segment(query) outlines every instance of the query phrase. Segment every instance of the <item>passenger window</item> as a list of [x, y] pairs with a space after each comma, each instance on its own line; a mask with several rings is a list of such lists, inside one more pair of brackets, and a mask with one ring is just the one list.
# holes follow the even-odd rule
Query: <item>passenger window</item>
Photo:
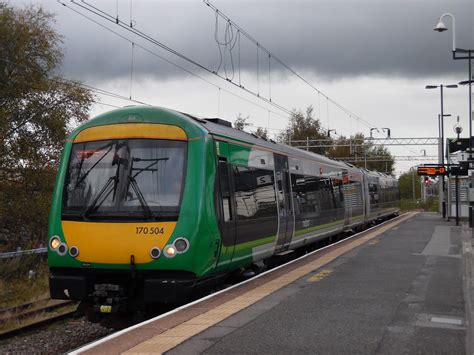
[[312, 213], [316, 215], [319, 215], [321, 211], [330, 210], [334, 208], [334, 188], [329, 178], [325, 178], [292, 174], [292, 181], [293, 195], [299, 210], [302, 213]]
[[277, 213], [273, 171], [269, 170], [257, 169], [237, 166], [233, 166], [235, 190], [236, 212], [238, 220], [247, 220], [275, 216]]

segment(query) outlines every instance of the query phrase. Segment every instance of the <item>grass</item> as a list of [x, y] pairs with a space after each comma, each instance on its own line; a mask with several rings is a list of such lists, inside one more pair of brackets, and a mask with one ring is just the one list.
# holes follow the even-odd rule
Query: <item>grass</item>
[[428, 197], [425, 203], [420, 200], [413, 201], [412, 199], [402, 199], [400, 204], [402, 212], [403, 211], [407, 211], [420, 210], [432, 212], [438, 212], [438, 198], [436, 197]]
[[14, 258], [0, 260], [0, 309], [12, 307], [42, 299], [49, 298], [48, 270], [46, 258], [46, 255], [37, 254]]
[[0, 324], [0, 334], [16, 329], [37, 323], [51, 318], [57, 316], [65, 314], [77, 310], [77, 303], [73, 303], [64, 307], [51, 311], [46, 312], [46, 311], [41, 312], [29, 317], [22, 319], [9, 319], [4, 322]]

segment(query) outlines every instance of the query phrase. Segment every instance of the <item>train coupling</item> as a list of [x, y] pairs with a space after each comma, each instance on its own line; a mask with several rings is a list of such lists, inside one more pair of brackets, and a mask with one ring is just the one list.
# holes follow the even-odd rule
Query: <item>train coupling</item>
[[94, 303], [94, 310], [96, 313], [100, 313], [104, 314], [113, 313], [125, 312], [127, 309], [127, 299], [124, 288], [120, 285], [114, 284], [94, 284], [94, 293], [93, 291], [92, 296]]

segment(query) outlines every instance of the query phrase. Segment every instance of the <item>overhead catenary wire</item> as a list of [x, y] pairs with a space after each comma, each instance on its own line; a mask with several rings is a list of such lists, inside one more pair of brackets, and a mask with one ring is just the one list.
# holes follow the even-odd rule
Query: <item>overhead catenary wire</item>
[[[124, 29], [131, 32], [140, 37], [160, 47], [202, 69], [217, 76], [231, 84], [260, 99], [268, 104], [277, 108], [289, 115], [292, 115], [294, 111], [283, 106], [277, 103], [273, 100], [272, 101], [256, 92], [252, 91], [213, 71], [169, 47], [135, 28], [131, 29], [123, 23], [120, 19], [118, 25]], [[83, 0], [82, 1], [86, 6], [80, 4], [73, 0], [70, 2], [106, 20], [114, 23], [114, 19], [113, 16]]]
[[241, 46], [240, 33], [240, 29], [238, 32], [238, 49], [239, 67], [239, 86], [241, 86]]
[[[86, 85], [82, 83], [72, 80], [64, 78], [47, 78], [47, 80], [54, 82], [62, 84], [77, 85], [97, 93], [97, 94], [125, 100], [130, 101], [127, 97], [121, 97], [120, 95], [106, 91], [106, 90], [101, 89]], [[4, 58], [0, 58], [0, 61], [2, 61], [26, 70], [26, 69], [31, 70], [31, 69], [22, 64], [16, 63]], [[109, 103], [93, 99], [90, 101], [99, 105], [102, 105], [114, 108], [118, 108], [122, 107]], [[27, 85], [33, 89], [42, 90], [42, 88], [38, 86], [31, 82]]]
[[221, 88], [218, 88], [218, 93], [217, 108], [217, 114], [219, 118], [220, 115], [220, 106], [221, 92]]
[[326, 96], [326, 110], [327, 122], [328, 128], [330, 124], [329, 111], [329, 100]]
[[271, 88], [271, 54], [268, 54], [268, 70], [269, 86], [269, 97], [270, 101], [272, 101]]
[[[48, 80], [60, 83], [66, 83], [72, 85], [77, 85], [92, 91], [100, 95], [108, 96], [114, 98], [144, 105], [151, 106], [150, 104], [139, 100], [131, 99], [125, 96], [103, 89], [99, 88], [70, 79], [64, 78], [48, 78]], [[4, 58], [0, 58], [0, 61], [14, 65], [21, 68], [31, 70], [31, 69], [22, 64], [14, 62]]]
[[[132, 102], [148, 106], [153, 106], [150, 103], [134, 99], [100, 88], [87, 84], [72, 79], [64, 78], [48, 78], [48, 80], [60, 83], [64, 83], [72, 85], [77, 85], [96, 93], [96, 94], [113, 98], [125, 101]], [[286, 131], [286, 128], [279, 128], [269, 127], [270, 117], [270, 113], [276, 115], [286, 118], [280, 114], [251, 102], [248, 103], [253, 104], [262, 109], [265, 109], [268, 113], [268, 121], [267, 130], [277, 132], [282, 132]], [[19, 63], [13, 62], [9, 60], [4, 58], [0, 58], [0, 61], [14, 65], [25, 70], [31, 70], [31, 68]], [[106, 103], [102, 101], [92, 100], [90, 101], [100, 105], [108, 106], [114, 108], [121, 108], [122, 106], [115, 105], [110, 103]], [[219, 90], [219, 99], [220, 97], [220, 91], [227, 91], [220, 87], [216, 86]], [[249, 126], [258, 127], [258, 125], [251, 124]], [[30, 86], [36, 88], [32, 83]], [[246, 100], [245, 97], [241, 99]]]
[[[81, 4], [74, 0], [70, 0], [71, 3], [104, 19], [113, 23], [115, 23], [122, 28], [150, 42], [188, 62], [210, 73], [215, 75], [229, 83], [254, 96], [291, 116], [294, 112], [294, 110], [289, 109], [263, 96], [258, 92], [255, 92], [241, 85], [240, 85], [212, 70], [179, 52], [173, 49], [136, 28], [131, 28], [122, 21], [120, 20], [116, 23], [115, 18], [111, 15], [95, 6], [88, 3], [87, 1], [83, 0]], [[65, 4], [60, 0], [56, 1], [84, 16], [90, 19], [89, 17], [70, 7]], [[233, 23], [230, 20], [226, 23]], [[102, 25], [100, 26], [107, 28], [106, 26]], [[99, 22], [94, 21], [95, 23]]]
[[[64, 78], [47, 78], [49, 80], [61, 83], [65, 83], [73, 85], [78, 85], [88, 89], [99, 94], [99, 95], [110, 96], [110, 97], [127, 101], [130, 101], [151, 106], [147, 103], [142, 101], [132, 100], [122, 95], [89, 85], [78, 82], [70, 79]], [[270, 113], [276, 114], [272, 111], [267, 109], [268, 113], [268, 118], [267, 131], [280, 132], [285, 132], [287, 129], [281, 129], [277, 128], [269, 127]], [[31, 70], [31, 69], [22, 64], [16, 63], [4, 58], [0, 58], [0, 62], [1, 61], [17, 66], [21, 68]], [[91, 100], [93, 102], [99, 105], [102, 105], [114, 108], [122, 108], [119, 106], [101, 101]], [[258, 125], [250, 124], [250, 126], [254, 127], [258, 127]], [[410, 149], [410, 153], [411, 152], [416, 155], [417, 154]], [[30, 87], [35, 87], [32, 83]], [[329, 139], [328, 142], [332, 142]]]
[[253, 43], [261, 50], [272, 56], [274, 60], [301, 80], [319, 94], [326, 98], [330, 102], [346, 114], [350, 115], [368, 127], [372, 127], [376, 125], [364, 119], [347, 108], [333, 99], [316, 87], [305, 78], [297, 72], [277, 56], [265, 47], [258, 41], [241, 27], [238, 25], [215, 6], [208, 0], [203, 0], [204, 4], [205, 4], [218, 14], [224, 19], [229, 22], [243, 35], [251, 42]]
[[[127, 26], [118, 18], [118, 13], [115, 18], [104, 11], [88, 3], [84, 0], [81, 2], [87, 6], [85, 6], [80, 4], [73, 0], [70, 2], [109, 21], [114, 22], [118, 25], [147, 40], [177, 56], [195, 65], [204, 70], [214, 74], [234, 85], [240, 88], [248, 93], [257, 97], [269, 104], [291, 115], [292, 111], [260, 95], [259, 92], [256, 93], [222, 76], [179, 52], [156, 40], [144, 33], [134, 28]], [[304, 78], [264, 47], [259, 44], [256, 40], [221, 12], [208, 1], [207, 0], [203, 0], [207, 5], [213, 8], [216, 13], [225, 18], [228, 24], [232, 24], [238, 30], [239, 34], [242, 33], [251, 41], [258, 45], [259, 48], [272, 55], [276, 61], [285, 67], [324, 97], [348, 115], [350, 111], [315, 87]], [[366, 121], [356, 114], [352, 113], [355, 118], [370, 127], [370, 122]], [[59, 0], [57, 0], [65, 6], [67, 6]]]
[[[143, 50], [148, 53], [185, 72], [199, 79], [204, 82], [217, 88], [228, 94], [233, 96], [243, 101], [260, 108], [264, 110], [268, 110], [269, 109], [256, 103], [244, 97], [222, 87], [210, 81], [186, 68], [174, 62], [139, 44], [135, 43], [135, 47]], [[72, 11], [81, 16], [94, 23], [100, 27], [112, 33], [126, 41], [131, 43], [134, 41], [99, 22], [95, 20], [83, 13], [69, 6], [60, 0], [57, 0], [57, 2]], [[280, 110], [286, 113], [291, 115], [293, 111], [287, 109], [283, 109], [272, 103], [270, 104]], [[271, 113], [284, 119], [288, 119], [288, 117], [272, 110]], [[131, 101], [137, 102], [135, 99]]]
[[[270, 105], [284, 112], [289, 115], [292, 115], [293, 111], [279, 104], [274, 101], [270, 101], [266, 98], [262, 96], [258, 96], [255, 92], [237, 84], [221, 75], [209, 69], [204, 66], [162, 43], [154, 39], [148, 35], [136, 29], [136, 27], [132, 28], [122, 22], [120, 19], [117, 25], [126, 30], [152, 43], [169, 52], [209, 73], [213, 74], [231, 84], [256, 97]], [[71, 0], [71, 3], [104, 19], [115, 24], [115, 18], [111, 15], [90, 4], [83, 0], [81, 4], [73, 0]], [[57, 2], [106, 29], [125, 39], [126, 37], [114, 31], [92, 19], [88, 16], [72, 8], [60, 0], [57, 0]], [[160, 56], [148, 49], [140, 45], [140, 48], [145, 50], [175, 66], [197, 77], [197, 74], [193, 73], [187, 69]], [[210, 83], [207, 79], [201, 78], [204, 80]], [[216, 84], [212, 83], [212, 85], [217, 86]], [[131, 40], [127, 38], [128, 41], [132, 41]], [[134, 46], [139, 47], [137, 44]], [[233, 92], [232, 95], [236, 95]]]
[[133, 27], [134, 23], [132, 13], [132, 5], [133, 7], [132, 2], [134, 0], [130, 0], [130, 27]]
[[108, 103], [102, 102], [104, 101], [98, 101], [95, 100], [91, 101], [99, 105], [102, 105], [114, 108], [122, 108], [119, 106]]
[[[225, 20], [232, 25], [251, 42], [255, 44], [257, 48], [257, 55], [259, 49], [272, 56], [274, 60], [301, 80], [315, 91], [318, 93], [318, 100], [320, 95], [326, 98], [327, 102], [327, 127], [328, 133], [330, 128], [329, 115], [329, 102], [330, 102], [351, 118], [355, 118], [357, 123], [361, 123], [370, 128], [378, 126], [364, 119], [330, 97], [326, 94], [316, 87], [277, 56], [265, 47], [245, 30], [234, 22], [208, 0], [203, 0], [203, 2]], [[258, 84], [258, 62], [257, 64], [257, 86]], [[408, 148], [405, 148], [409, 151], [415, 153]]]
[[132, 95], [133, 79], [133, 74], [134, 56], [134, 42], [132, 42], [131, 45], [131, 59], [130, 76], [130, 99], [132, 99]]
[[256, 55], [257, 73], [257, 94], [260, 98], [259, 81], [259, 45], [257, 41], [256, 51]]
[[[258, 53], [259, 49], [272, 56], [274, 60], [301, 80], [318, 93], [318, 101], [320, 101], [320, 96], [326, 98], [327, 129], [328, 133], [330, 128], [329, 111], [329, 102], [346, 114], [350, 119], [355, 118], [357, 125], [361, 123], [369, 128], [376, 127], [377, 125], [364, 119], [330, 97], [323, 92], [298, 73], [277, 56], [265, 47], [252, 36], [228, 17], [208, 0], [203, 0], [203, 2], [226, 21], [231, 24], [251, 42], [255, 44], [257, 48], [257, 88], [259, 83], [258, 78], [259, 74], [258, 61]], [[413, 151], [406, 147], [404, 148], [413, 154]], [[320, 110], [320, 105], [318, 105], [318, 109]]]

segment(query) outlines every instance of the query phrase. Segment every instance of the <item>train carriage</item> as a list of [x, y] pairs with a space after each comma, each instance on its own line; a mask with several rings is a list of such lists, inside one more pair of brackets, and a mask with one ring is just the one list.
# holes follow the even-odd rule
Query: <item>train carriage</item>
[[52, 298], [79, 300], [99, 312], [133, 311], [147, 304], [179, 302], [200, 287], [216, 282], [234, 270], [243, 269], [321, 239], [362, 226], [372, 221], [398, 212], [398, 187], [396, 180], [384, 174], [366, 171], [341, 162], [262, 139], [232, 128], [229, 122], [218, 119], [201, 119], [167, 109], [148, 107], [128, 107], [104, 114], [88, 122], [73, 132], [64, 149], [54, 190], [49, 229], [49, 243], [50, 289]]

